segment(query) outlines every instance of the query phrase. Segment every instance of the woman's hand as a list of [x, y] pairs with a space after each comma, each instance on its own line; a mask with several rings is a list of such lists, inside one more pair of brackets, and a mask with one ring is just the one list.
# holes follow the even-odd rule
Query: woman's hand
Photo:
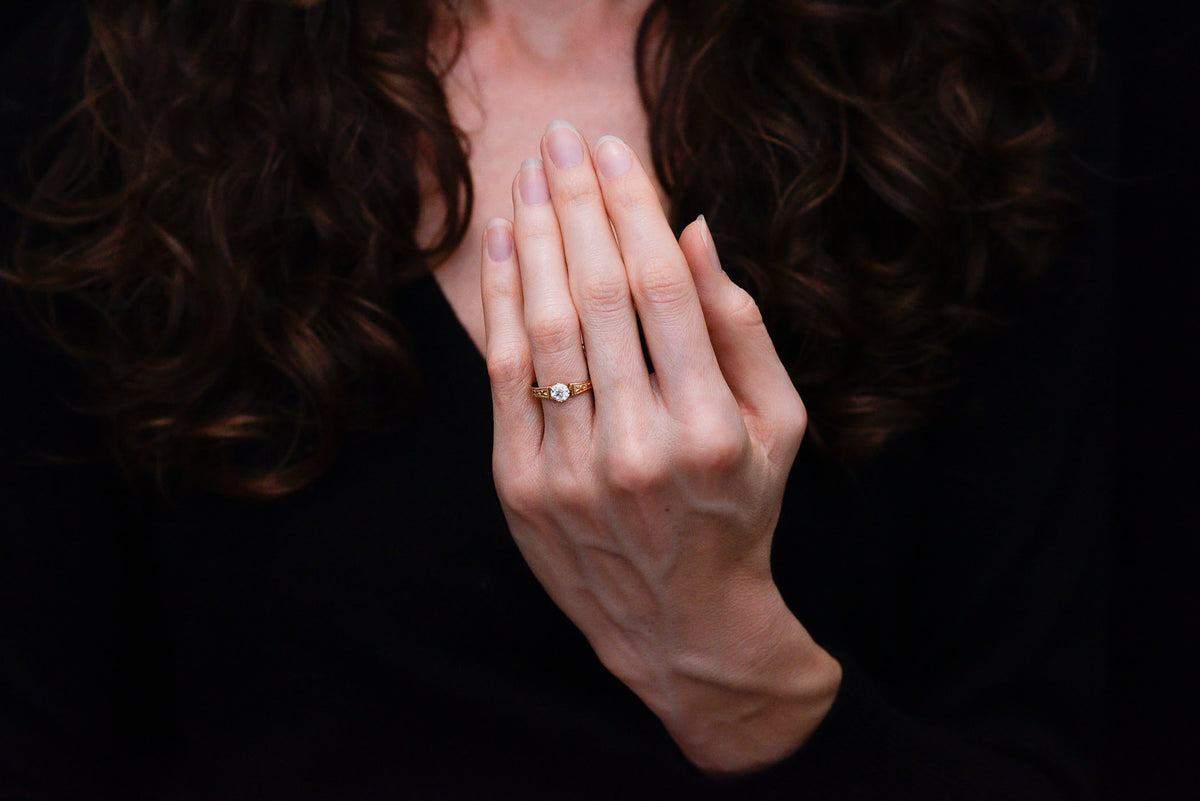
[[[741, 772], [769, 765], [798, 748], [828, 712], [840, 681], [840, 666], [810, 638], [784, 604], [771, 578], [769, 555], [786, 479], [807, 425], [804, 406], [779, 360], [754, 302], [722, 272], [706, 224], [698, 219], [676, 242], [651, 181], [631, 149], [613, 137], [600, 140], [593, 159], [580, 135], [569, 125], [554, 123], [541, 142], [542, 159], [525, 162], [513, 185], [514, 221], [493, 220], [485, 232], [482, 287], [495, 418], [494, 472], [498, 490], [516, 544], [552, 598], [585, 634], [604, 665], [648, 703], [695, 765], [712, 772]], [[531, 396], [534, 377], [540, 385], [592, 380], [593, 390], [560, 403]], [[640, 320], [655, 373], [648, 373], [637, 328]]]

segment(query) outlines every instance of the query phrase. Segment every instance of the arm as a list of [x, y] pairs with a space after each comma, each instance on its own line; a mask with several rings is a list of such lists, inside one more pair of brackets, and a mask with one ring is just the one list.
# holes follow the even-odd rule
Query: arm
[[[770, 544], [786, 476], [805, 428], [805, 410], [775, 352], [753, 302], [722, 273], [701, 222], [684, 235], [684, 254], [663, 217], [653, 186], [631, 150], [616, 139], [600, 144], [595, 171], [579, 134], [567, 125], [551, 125], [543, 142], [545, 161], [525, 164], [514, 184], [515, 224], [494, 220], [488, 227], [482, 278], [496, 424], [494, 463], [498, 490], [516, 543], [553, 599], [587, 636], [601, 661], [656, 713], [693, 763], [707, 772], [733, 773], [768, 765], [795, 749], [827, 711], [839, 680], [837, 663], [815, 644], [783, 603], [769, 573]], [[543, 409], [528, 391], [535, 375], [545, 383], [591, 380], [595, 391]], [[635, 304], [656, 371], [650, 375], [640, 353]]]
[[[1047, 507], [1037, 491], [1046, 477], [1089, 478], [1072, 464], [1027, 460], [1060, 453], [1101, 466], [1105, 456], [1078, 450], [1074, 425], [1046, 439], [1022, 439], [1006, 423], [1052, 423], [1017, 403], [992, 420], [1000, 449], [1013, 446], [989, 476], [975, 471], [993, 453], [956, 465], [955, 448], [978, 448], [983, 440], [951, 427], [946, 441], [920, 445], [924, 474], [977, 489], [929, 516], [923, 531], [908, 531], [914, 570], [904, 596], [895, 597], [896, 636], [909, 636], [904, 667], [884, 666], [882, 682], [850, 661], [832, 713], [829, 702], [842, 680], [842, 669], [809, 633], [804, 607], [768, 601], [783, 594], [757, 558], [774, 533], [779, 496], [746, 492], [747, 475], [786, 476], [794, 452], [785, 445], [797, 418], [769, 407], [788, 396], [775, 377], [781, 369], [752, 306], [714, 265], [703, 230], [691, 228], [680, 238], [681, 259], [672, 267], [656, 200], [629, 183], [648, 184], [639, 168], [597, 178], [598, 220], [611, 221], [622, 244], [619, 257], [591, 236], [573, 231], [592, 190], [550, 165], [554, 153], [545, 146], [550, 198], [567, 197], [559, 216], [562, 238], [547, 249], [558, 254], [550, 269], [536, 242], [523, 244], [523, 231], [546, 230], [523, 205], [520, 182], [542, 167], [526, 167], [516, 189], [516, 249], [506, 222], [492, 223], [484, 263], [484, 294], [497, 421], [497, 482], [515, 538], [553, 598], [588, 636], [603, 662], [657, 713], [691, 761], [708, 772], [735, 773], [776, 765], [737, 785], [770, 794], [823, 787], [824, 797], [877, 797], [904, 792], [923, 798], [1073, 797], [1087, 791], [1076, 735], [1094, 694], [1087, 662], [1099, 654], [1090, 633], [1097, 616], [1076, 606], [1097, 584], [1095, 525], [1078, 514], [1093, 508], [1064, 486], [1065, 508]], [[657, 441], [678, 442], [668, 423], [648, 419], [613, 429], [637, 432], [641, 450], [613, 471], [604, 415], [623, 401], [606, 393], [632, 384], [646, 367], [636, 359], [632, 306], [636, 308], [656, 370], [644, 407], [690, 383], [705, 398], [734, 395], [741, 419], [708, 432], [719, 443], [747, 435], [752, 444], [722, 462], [696, 464], [686, 445], [658, 453]], [[573, 415], [528, 404], [528, 387], [535, 374], [574, 380], [586, 368], [596, 385], [595, 405], [577, 405]], [[571, 295], [551, 309], [577, 308], [587, 362], [564, 324], [558, 337], [545, 336], [543, 304], [567, 285]], [[727, 489], [752, 519], [710, 514]], [[630, 290], [588, 295], [608, 285], [603, 270], [619, 270]], [[692, 407], [673, 422], [720, 419], [720, 410]], [[921, 487], [907, 501], [938, 500], [944, 484]], [[747, 463], [756, 446], [787, 458]], [[1067, 402], [1078, 426], [1096, 422], [1082, 407]], [[686, 329], [697, 314], [690, 304], [702, 307], [706, 332]], [[923, 601], [949, 606], [932, 617], [919, 617]], [[814, 527], [803, 539], [827, 542], [834, 534]], [[612, 347], [603, 337], [621, 329], [628, 342]], [[1053, 639], [1075, 620], [1081, 636]], [[619, 570], [591, 558], [618, 554]], [[711, 352], [719, 365], [720, 381], [705, 364]], [[1064, 511], [1083, 526], [1059, 527]], [[682, 551], [661, 533], [681, 533]], [[943, 563], [914, 561], [920, 550]], [[624, 488], [630, 474], [648, 480]], [[603, 320], [615, 308], [625, 320]], [[1030, 440], [1045, 448], [1021, 451]], [[912, 670], [928, 658], [923, 676]], [[666, 567], [654, 557], [671, 553]], [[844, 588], [869, 595], [875, 588]]]

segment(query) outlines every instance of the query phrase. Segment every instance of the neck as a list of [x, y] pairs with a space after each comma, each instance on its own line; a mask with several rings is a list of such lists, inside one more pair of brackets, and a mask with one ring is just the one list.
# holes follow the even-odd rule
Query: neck
[[534, 61], [550, 67], [578, 62], [590, 53], [611, 52], [615, 42], [624, 42], [637, 28], [651, 0], [463, 0], [458, 11], [468, 28], [483, 31], [502, 38], [514, 49]]

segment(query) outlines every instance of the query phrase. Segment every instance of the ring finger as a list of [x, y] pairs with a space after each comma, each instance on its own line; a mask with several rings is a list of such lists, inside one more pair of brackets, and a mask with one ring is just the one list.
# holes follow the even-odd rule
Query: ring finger
[[[586, 360], [583, 351], [579, 319], [571, 296], [559, 223], [550, 199], [546, 176], [540, 159], [529, 159], [522, 166], [513, 185], [514, 232], [522, 283], [526, 326], [528, 330], [536, 379], [540, 387], [588, 380]], [[590, 392], [560, 403], [544, 399], [545, 409], [545, 435], [550, 438], [578, 440], [590, 434], [593, 405]]]

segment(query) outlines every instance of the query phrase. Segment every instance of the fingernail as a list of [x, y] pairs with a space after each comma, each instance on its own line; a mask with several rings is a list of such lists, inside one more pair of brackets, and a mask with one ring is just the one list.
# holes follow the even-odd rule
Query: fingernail
[[541, 158], [530, 158], [523, 163], [520, 170], [519, 189], [522, 201], [527, 205], [538, 205], [549, 201], [549, 190]]
[[488, 223], [485, 233], [486, 245], [489, 257], [494, 262], [503, 262], [509, 259], [513, 254], [514, 246], [512, 235], [507, 223], [499, 217]]
[[596, 146], [595, 159], [598, 169], [607, 179], [615, 179], [628, 171], [631, 166], [631, 161], [629, 149], [618, 137], [607, 135], [600, 138]]
[[547, 149], [552, 161], [557, 167], [565, 169], [575, 166], [581, 163], [584, 157], [581, 137], [569, 123], [562, 121], [553, 121], [548, 126], [546, 132]]
[[702, 239], [707, 249], [710, 263], [715, 271], [722, 271], [721, 263], [708, 225], [705, 216], [702, 214], [697, 217], [701, 224], [701, 233]]

